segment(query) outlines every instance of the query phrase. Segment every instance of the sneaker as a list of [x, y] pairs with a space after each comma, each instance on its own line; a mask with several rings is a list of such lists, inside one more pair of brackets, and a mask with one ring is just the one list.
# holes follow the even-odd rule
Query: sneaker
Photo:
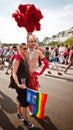
[[33, 113], [31, 112], [28, 113], [30, 114], [28, 115], [33, 116]]
[[5, 74], [9, 75], [9, 73], [7, 71]]
[[34, 124], [33, 124], [29, 121], [28, 120], [24, 120], [23, 123], [26, 127], [30, 128], [34, 128]]
[[3, 72], [4, 68], [2, 67], [0, 67], [0, 71], [1, 69]]
[[49, 74], [53, 74], [49, 71], [48, 72]]
[[18, 111], [17, 116], [19, 119], [19, 120], [24, 121], [24, 119], [20, 111], [19, 113]]
[[66, 70], [64, 70], [65, 75], [66, 74]]
[[58, 72], [58, 75], [62, 75], [62, 73]]

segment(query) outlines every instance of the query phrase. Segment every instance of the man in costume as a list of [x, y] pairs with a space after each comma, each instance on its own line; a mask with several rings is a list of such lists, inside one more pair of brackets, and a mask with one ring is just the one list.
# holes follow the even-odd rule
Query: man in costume
[[[36, 49], [37, 41], [37, 40], [36, 36], [32, 34], [33, 35], [29, 35], [27, 39], [27, 45], [29, 49], [28, 53], [27, 54], [27, 59], [29, 66], [29, 78], [28, 87], [34, 90], [38, 91], [38, 84], [39, 86], [38, 76], [40, 76], [45, 70], [48, 66], [48, 62], [45, 57], [42, 53], [41, 51]], [[40, 71], [38, 73], [37, 69], [38, 65], [38, 62], [39, 56], [40, 58], [43, 63], [43, 65]], [[29, 109], [30, 107], [30, 111], [32, 111], [32, 106], [30, 105]], [[31, 114], [33, 113], [29, 112], [30, 115], [33, 115]]]

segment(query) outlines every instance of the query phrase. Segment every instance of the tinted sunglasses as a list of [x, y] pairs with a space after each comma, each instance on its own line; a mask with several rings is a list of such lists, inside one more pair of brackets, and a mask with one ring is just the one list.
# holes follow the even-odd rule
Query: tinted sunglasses
[[22, 48], [22, 50], [27, 50], [29, 48]]

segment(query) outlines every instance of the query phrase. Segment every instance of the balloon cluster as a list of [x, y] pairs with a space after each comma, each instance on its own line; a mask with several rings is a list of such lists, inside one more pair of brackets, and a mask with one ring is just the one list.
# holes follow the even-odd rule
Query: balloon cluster
[[33, 30], [39, 31], [41, 28], [40, 20], [44, 17], [43, 16], [40, 10], [35, 7], [34, 4], [21, 4], [18, 6], [18, 10], [15, 11], [12, 15], [13, 18], [15, 18], [15, 22], [16, 20], [18, 26], [20, 27], [24, 27], [28, 33], [31, 32], [35, 31]]

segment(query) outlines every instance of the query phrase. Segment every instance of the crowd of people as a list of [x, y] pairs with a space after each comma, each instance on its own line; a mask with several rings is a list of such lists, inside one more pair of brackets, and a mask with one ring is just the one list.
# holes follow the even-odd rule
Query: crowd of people
[[[73, 66], [73, 55], [72, 57], [73, 49], [73, 45], [71, 46], [66, 45], [65, 47], [63, 44], [62, 44], [58, 46], [54, 45], [50, 46], [47, 46], [43, 48], [44, 47], [39, 47], [39, 46], [37, 43], [35, 49], [36, 47], [36, 49], [41, 51], [44, 55], [47, 60], [53, 64], [49, 65], [49, 69], [48, 73], [51, 74], [52, 74], [52, 70], [54, 66], [55, 67], [58, 75], [62, 75], [62, 73], [61, 73], [59, 68], [59, 64], [63, 64], [67, 66], [66, 67], [64, 71], [64, 73], [66, 73], [68, 69], [72, 66]], [[4, 66], [6, 66], [6, 68], [7, 68], [5, 73], [8, 74], [9, 74], [9, 72], [11, 68], [12, 63], [11, 58], [14, 53], [18, 51], [17, 46], [14, 45], [5, 47], [1, 44], [0, 47], [0, 70], [4, 70]], [[38, 61], [38, 65], [41, 66], [42, 64], [42, 62], [39, 56]]]
[[[29, 35], [28, 39], [27, 40], [27, 44], [25, 43], [21, 43], [16, 46], [14, 45], [10, 47], [5, 47], [2, 45], [0, 45], [0, 70], [4, 70], [4, 67], [7, 66], [5, 74], [9, 74], [10, 70], [12, 71], [13, 78], [16, 85], [15, 90], [17, 94], [17, 115], [20, 120], [23, 121], [23, 124], [28, 127], [31, 128], [35, 127], [33, 126], [35, 125], [28, 120], [27, 108], [29, 108], [29, 115], [33, 116], [32, 109], [32, 105], [28, 104], [26, 100], [27, 95], [26, 90], [27, 87], [32, 89], [38, 91], [38, 84], [39, 86], [38, 76], [39, 76], [44, 72], [47, 67], [49, 70], [47, 73], [51, 74], [52, 72], [51, 71], [53, 67], [57, 67], [56, 68], [58, 75], [62, 75], [62, 74], [59, 70], [59, 64], [63, 64], [67, 65], [64, 71], [64, 73], [66, 73], [68, 69], [72, 66], [73, 66], [73, 44], [71, 47], [67, 45], [65, 47], [62, 43], [60, 46], [48, 46], [44, 47], [44, 49], [39, 47], [37, 43], [37, 39], [35, 35]], [[42, 66], [41, 67], [40, 71], [37, 71], [38, 66]], [[52, 63], [50, 67], [49, 62], [53, 62]]]
[[51, 74], [51, 69], [52, 71], [53, 67], [57, 67], [56, 68], [58, 75], [62, 75], [61, 71], [60, 73], [59, 70], [59, 64], [63, 64], [67, 66], [66, 67], [64, 71], [64, 73], [66, 73], [68, 69], [72, 66], [73, 66], [73, 45], [69, 46], [68, 45], [64, 46], [62, 43], [60, 46], [53, 46], [49, 47], [51, 46], [47, 47], [49, 46], [45, 47], [45, 48], [44, 52], [45, 56], [48, 61], [52, 62], [52, 64], [53, 65], [49, 66], [49, 70], [48, 73]]
[[[67, 46], [69, 45], [64, 46], [62, 43], [60, 46], [47, 46], [43, 48], [44, 47], [38, 47], [38, 46], [37, 44], [36, 49], [42, 51], [48, 61], [52, 62], [52, 66], [49, 68], [51, 69], [55, 66], [57, 70], [57, 66], [59, 66], [59, 64], [63, 64], [68, 65], [69, 63], [69, 58], [70, 50], [72, 50], [72, 46]], [[10, 74], [8, 72], [11, 66], [10, 64], [11, 60], [11, 56], [17, 51], [17, 46], [14, 45], [5, 47], [2, 45], [0, 45], [0, 70], [3, 70], [4, 69], [3, 65], [7, 66], [6, 74]], [[40, 59], [39, 57], [38, 63], [40, 67], [42, 64], [41, 60]]]

